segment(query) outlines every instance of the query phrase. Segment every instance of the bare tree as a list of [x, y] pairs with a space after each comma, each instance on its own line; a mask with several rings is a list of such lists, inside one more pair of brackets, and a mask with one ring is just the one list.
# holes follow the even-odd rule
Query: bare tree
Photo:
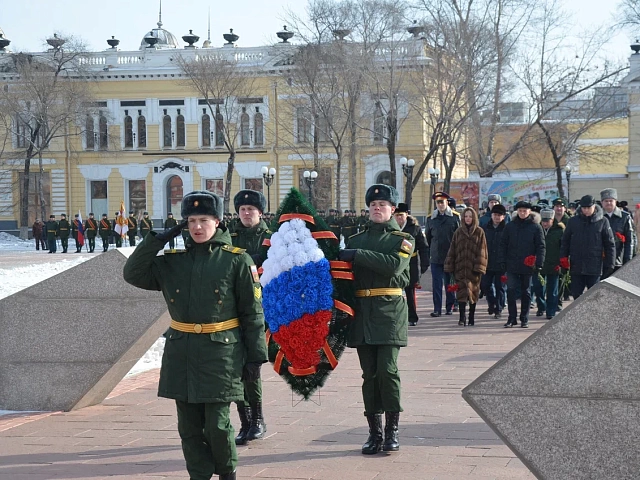
[[201, 53], [192, 58], [177, 56], [176, 61], [187, 79], [185, 85], [195, 90], [204, 101], [214, 122], [216, 134], [214, 140], [217, 144], [221, 144], [227, 149], [228, 155], [227, 169], [224, 187], [224, 210], [228, 211], [230, 202], [231, 186], [237, 151], [239, 135], [243, 134], [241, 122], [243, 111], [243, 105], [252, 102], [252, 96], [256, 95], [255, 76], [251, 72], [243, 70], [232, 56], [224, 53], [210, 54]]

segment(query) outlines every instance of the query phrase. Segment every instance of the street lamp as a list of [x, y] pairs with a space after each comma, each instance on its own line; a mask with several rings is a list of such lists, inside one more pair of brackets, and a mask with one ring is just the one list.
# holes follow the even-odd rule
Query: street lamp
[[318, 176], [318, 172], [314, 171], [310, 171], [306, 170], [303, 174], [304, 180], [309, 190], [309, 200], [312, 205], [313, 205], [313, 185], [316, 180]]
[[564, 169], [566, 177], [567, 183], [567, 202], [570, 202], [570, 181], [572, 170], [571, 166], [570, 165], [566, 165]]
[[412, 159], [407, 160], [404, 156], [400, 160], [400, 165], [401, 163], [403, 173], [406, 178], [405, 195], [405, 203], [407, 204], [407, 208], [410, 210], [411, 206], [412, 186], [412, 182], [413, 170], [416, 162]]
[[268, 168], [267, 166], [263, 166], [261, 170], [263, 177], [264, 182], [267, 187], [267, 211], [271, 213], [270, 202], [270, 186], [272, 185], [276, 172], [276, 168]]
[[[438, 168], [429, 167], [428, 171], [429, 177], [430, 175], [431, 190], [432, 198], [435, 191], [436, 183], [437, 183], [440, 173], [440, 169]], [[434, 202], [434, 209], [435, 207], [435, 200]]]

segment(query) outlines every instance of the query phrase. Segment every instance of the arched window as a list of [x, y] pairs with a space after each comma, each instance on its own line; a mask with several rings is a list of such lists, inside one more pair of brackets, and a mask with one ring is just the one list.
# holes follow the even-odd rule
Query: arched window
[[137, 120], [138, 138], [138, 148], [147, 148], [146, 120], [144, 116], [140, 115]]
[[131, 116], [127, 115], [124, 119], [124, 144], [125, 148], [133, 148], [133, 124]]
[[391, 181], [392, 177], [392, 175], [390, 171], [381, 171], [376, 177], [376, 183], [379, 184], [392, 185]]
[[163, 117], [163, 147], [172, 147], [172, 141], [171, 122], [171, 118], [168, 114]]
[[240, 121], [241, 127], [241, 145], [250, 145], [250, 120], [249, 116], [246, 112], [246, 108], [242, 106], [242, 112]]
[[264, 145], [264, 130], [263, 132], [264, 125], [263, 116], [260, 112], [258, 107], [256, 107], [256, 112], [254, 116], [255, 145]]
[[177, 147], [185, 147], [186, 142], [185, 119], [183, 115], [179, 114], [176, 119], [177, 133]]
[[384, 137], [384, 125], [385, 121], [384, 116], [380, 102], [376, 102], [376, 105], [374, 113], [374, 134], [373, 138], [375, 144], [382, 144]]
[[107, 150], [108, 144], [108, 131], [107, 120], [105, 116], [101, 114], [99, 118], [99, 150]]
[[86, 149], [95, 149], [94, 122], [93, 116], [87, 115], [85, 125], [85, 131]]
[[211, 127], [210, 116], [206, 113], [206, 109], [203, 109], [203, 114], [201, 120], [201, 125], [202, 147], [211, 147]]
[[224, 146], [225, 142], [224, 127], [224, 120], [223, 116], [220, 112], [218, 106], [216, 109], [216, 146]]

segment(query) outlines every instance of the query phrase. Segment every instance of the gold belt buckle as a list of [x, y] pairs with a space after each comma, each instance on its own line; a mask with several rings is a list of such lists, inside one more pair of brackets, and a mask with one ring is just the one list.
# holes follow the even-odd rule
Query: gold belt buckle
[[193, 328], [194, 328], [194, 332], [197, 334], [199, 334], [201, 333], [203, 328], [201, 324], [195, 324]]
[[368, 297], [371, 295], [371, 291], [370, 289], [366, 289], [365, 292], [365, 296]]

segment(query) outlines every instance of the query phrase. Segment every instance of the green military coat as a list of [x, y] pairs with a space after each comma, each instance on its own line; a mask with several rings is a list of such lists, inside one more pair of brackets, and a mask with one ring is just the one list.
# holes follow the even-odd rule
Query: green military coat
[[558, 265], [559, 265], [561, 253], [561, 242], [566, 226], [563, 222], [558, 222], [554, 219], [551, 227], [545, 233], [545, 244], [546, 246], [544, 262], [541, 271], [541, 275], [557, 275], [561, 273], [555, 270]]
[[111, 221], [107, 218], [102, 218], [98, 223], [99, 235], [100, 235], [102, 239], [107, 239], [110, 235], [112, 230], [112, 226]]
[[[410, 282], [410, 259], [415, 247], [415, 241], [412, 236], [401, 231], [396, 221], [392, 218], [388, 222], [382, 223], [370, 222], [364, 232], [352, 236], [347, 240], [347, 249], [358, 249], [353, 262], [354, 284], [355, 290], [383, 288], [406, 288]], [[394, 296], [376, 296], [355, 298], [355, 317], [351, 325], [348, 336], [348, 346], [355, 347], [362, 345], [383, 345], [406, 346], [408, 331], [408, 312], [406, 300], [402, 295]]]
[[179, 224], [176, 218], [167, 218], [164, 223], [164, 227], [165, 229], [169, 229]]
[[194, 403], [208, 403], [241, 401], [244, 397], [241, 377], [244, 364], [251, 362], [264, 363], [268, 359], [264, 328], [264, 318], [261, 303], [261, 290], [256, 269], [249, 255], [231, 245], [231, 239], [227, 231], [219, 229], [208, 243], [191, 245], [187, 250], [156, 256], [166, 243], [157, 240], [154, 233], [148, 234], [125, 263], [124, 280], [139, 288], [162, 291], [172, 319], [185, 323], [215, 323], [238, 318], [240, 327], [210, 334], [183, 333], [169, 328], [165, 334], [166, 340], [160, 376], [159, 396]]
[[249, 255], [254, 255], [259, 254], [263, 262], [266, 258], [266, 253], [269, 247], [263, 246], [264, 239], [270, 238], [272, 232], [269, 230], [265, 221], [261, 219], [258, 225], [249, 228], [245, 227], [240, 221], [236, 227], [235, 232], [231, 233], [231, 238], [234, 246], [245, 249]]
[[47, 240], [56, 240], [56, 237], [60, 236], [59, 235], [59, 225], [57, 221], [55, 221], [49, 220], [51, 221], [46, 222], [46, 230]]
[[149, 232], [154, 230], [153, 229], [153, 225], [151, 219], [147, 217], [146, 217], [141, 218], [140, 225], [139, 224], [141, 237], [144, 239]]
[[129, 236], [133, 236], [137, 235], [138, 231], [138, 222], [135, 216], [129, 216], [127, 220], [128, 224], [128, 229], [127, 233]]
[[97, 234], [98, 226], [98, 220], [94, 218], [88, 218], [85, 222], [85, 226], [84, 226], [86, 238], [91, 239], [96, 238]]
[[61, 219], [58, 223], [58, 225], [59, 237], [64, 240], [65, 239], [69, 239], [71, 226], [68, 220], [63, 220]]

